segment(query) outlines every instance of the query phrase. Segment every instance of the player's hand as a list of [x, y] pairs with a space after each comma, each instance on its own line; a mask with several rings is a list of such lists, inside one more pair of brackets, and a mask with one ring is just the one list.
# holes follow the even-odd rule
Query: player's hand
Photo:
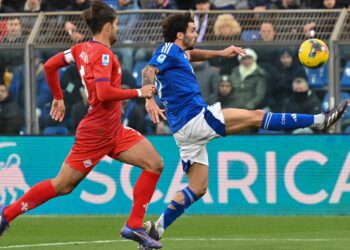
[[141, 90], [141, 97], [145, 98], [149, 98], [153, 96], [153, 95], [156, 91], [156, 87], [153, 85], [146, 85], [142, 87]]
[[162, 118], [162, 119], [167, 120], [164, 114], [165, 109], [160, 109], [159, 107], [153, 98], [151, 99], [146, 99], [146, 109], [153, 123], [159, 123], [160, 121], [159, 116], [163, 117]]
[[244, 49], [240, 47], [237, 47], [233, 45], [230, 46], [222, 50], [221, 51], [221, 56], [224, 57], [233, 57], [239, 55], [243, 57], [243, 56], [247, 54], [246, 53]]
[[51, 118], [56, 121], [62, 122], [64, 118], [65, 114], [65, 105], [63, 99], [59, 100], [55, 100], [55, 98], [52, 103], [52, 105], [50, 113]]

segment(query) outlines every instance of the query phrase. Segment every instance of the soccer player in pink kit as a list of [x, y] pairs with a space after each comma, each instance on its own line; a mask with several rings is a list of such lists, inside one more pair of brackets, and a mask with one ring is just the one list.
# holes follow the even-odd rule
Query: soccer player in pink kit
[[75, 45], [70, 49], [57, 54], [48, 60], [45, 64], [45, 70], [48, 82], [54, 97], [52, 104], [51, 115], [54, 120], [62, 121], [65, 114], [65, 108], [62, 91], [60, 86], [58, 73], [59, 69], [71, 63], [75, 63], [79, 72], [88, 97], [90, 108], [88, 113], [80, 123], [77, 129], [75, 142], [60, 171], [55, 178], [41, 182], [35, 185], [17, 201], [6, 207], [0, 205], [0, 237], [9, 226], [9, 223], [21, 214], [36, 207], [57, 196], [69, 194], [105, 155], [109, 156], [119, 161], [138, 166], [143, 170], [134, 187], [133, 194], [133, 205], [131, 213], [127, 222], [122, 229], [120, 233], [122, 237], [136, 241], [145, 247], [160, 249], [161, 244], [147, 235], [142, 227], [143, 220], [147, 205], [150, 201], [163, 168], [163, 162], [151, 143], [135, 130], [125, 127], [121, 123], [121, 100], [139, 97], [147, 98], [152, 96], [155, 91], [155, 86], [145, 86], [140, 89], [121, 90], [121, 69], [117, 58], [110, 48], [116, 41], [116, 34], [118, 30], [116, 12], [107, 5], [97, 0], [93, 0], [90, 8], [83, 11], [82, 15], [93, 35], [93, 40]]

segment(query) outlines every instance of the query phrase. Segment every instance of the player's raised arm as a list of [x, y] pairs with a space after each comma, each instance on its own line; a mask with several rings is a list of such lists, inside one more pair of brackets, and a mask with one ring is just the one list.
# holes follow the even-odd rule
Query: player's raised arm
[[[165, 121], [167, 119], [166, 118], [164, 114], [164, 110], [159, 108], [153, 96], [153, 94], [151, 97], [146, 99], [146, 109], [152, 121], [152, 122], [157, 123], [160, 121], [159, 118], [160, 115]], [[151, 65], [147, 65], [142, 71], [142, 83], [143, 87], [150, 86], [155, 86], [155, 77], [158, 72], [159, 74], [159, 69], [156, 67]]]
[[187, 50], [186, 53], [190, 61], [194, 62], [197, 61], [204, 61], [210, 59], [214, 57], [232, 57], [240, 55], [242, 56], [245, 55], [245, 51], [243, 48], [234, 46], [235, 45], [232, 45], [222, 50], [201, 50], [199, 49]]

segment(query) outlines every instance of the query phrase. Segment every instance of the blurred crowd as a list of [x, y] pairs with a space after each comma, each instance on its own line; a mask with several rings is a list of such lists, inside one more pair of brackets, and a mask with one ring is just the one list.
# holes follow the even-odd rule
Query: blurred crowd
[[[289, 47], [281, 48], [252, 46], [246, 49], [247, 56], [229, 59], [217, 58], [209, 61], [192, 63], [204, 98], [210, 104], [220, 101], [223, 108], [263, 109], [267, 111], [315, 114], [328, 109], [329, 105], [326, 87], [328, 83], [328, 65], [316, 70], [305, 69], [297, 58], [297, 47]], [[74, 134], [79, 122], [88, 111], [88, 102], [77, 71], [74, 65], [60, 71], [60, 80], [67, 108], [67, 114], [63, 124], [58, 124], [51, 120], [49, 114], [52, 98], [43, 69], [43, 64], [55, 51], [35, 51], [36, 94], [37, 92], [36, 104], [41, 134]], [[109, 5], [117, 10], [160, 9], [190, 9], [203, 11], [216, 10], [254, 10], [259, 12], [269, 9], [326, 9], [349, 8], [350, 0], [192, 0], [105, 0]], [[24, 125], [24, 81], [23, 50], [0, 50], [0, 135], [26, 133]], [[240, 24], [232, 14], [222, 14], [213, 19], [205, 13], [193, 16], [198, 34], [198, 42], [204, 42], [208, 36], [230, 39], [237, 36], [244, 41], [257, 40], [263, 42], [273, 42], [278, 35], [274, 23], [267, 20], [260, 23], [260, 29], [249, 33], [244, 33]], [[62, 0], [58, 1], [42, 0], [0, 0], [0, 13], [55, 11], [80, 11], [90, 6], [89, 0]], [[123, 66], [122, 77], [123, 88], [141, 88], [141, 71], [155, 51], [151, 48], [113, 48]], [[145, 109], [143, 99], [123, 101], [123, 124], [131, 127], [145, 134], [169, 134], [170, 130], [166, 123], [152, 124]], [[0, 30], [5, 30], [0, 35], [1, 43], [15, 43], [21, 40], [27, 31], [26, 24], [18, 16], [14, 16], [0, 22]], [[74, 42], [84, 41], [85, 37], [73, 21], [62, 20], [64, 33]], [[304, 25], [305, 38], [309, 37], [316, 24], [311, 22]], [[344, 66], [344, 74], [348, 76], [343, 82], [350, 84], [350, 64]], [[312, 130], [299, 130], [297, 131], [285, 131], [285, 133], [318, 133]], [[350, 115], [343, 123], [343, 130], [347, 131]], [[350, 98], [348, 92], [342, 92], [342, 98]], [[266, 133], [260, 130], [249, 133]], [[130, 17], [125, 23], [133, 23]]]
[[[159, 9], [204, 10], [208, 8], [203, 5], [208, 2], [211, 10], [217, 9], [221, 10], [225, 9], [230, 10], [259, 10], [259, 11], [267, 9], [300, 9], [304, 8], [321, 9], [328, 9], [348, 7], [350, 4], [350, 0], [213, 0], [209, 1], [201, 0], [103, 0], [108, 4], [117, 10], [151, 9]], [[21, 12], [58, 11], [79, 11], [88, 7], [89, 7], [89, 0], [61, 0], [57, 1], [45, 0], [0, 0], [1, 5], [0, 10], [1, 13]]]

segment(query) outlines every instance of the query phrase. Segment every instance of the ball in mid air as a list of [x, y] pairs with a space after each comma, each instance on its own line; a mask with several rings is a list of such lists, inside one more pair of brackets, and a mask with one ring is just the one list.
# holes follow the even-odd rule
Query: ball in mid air
[[300, 62], [305, 66], [309, 68], [318, 68], [326, 64], [329, 58], [329, 51], [327, 46], [323, 41], [318, 39], [313, 38], [305, 41], [300, 46], [298, 54]]

